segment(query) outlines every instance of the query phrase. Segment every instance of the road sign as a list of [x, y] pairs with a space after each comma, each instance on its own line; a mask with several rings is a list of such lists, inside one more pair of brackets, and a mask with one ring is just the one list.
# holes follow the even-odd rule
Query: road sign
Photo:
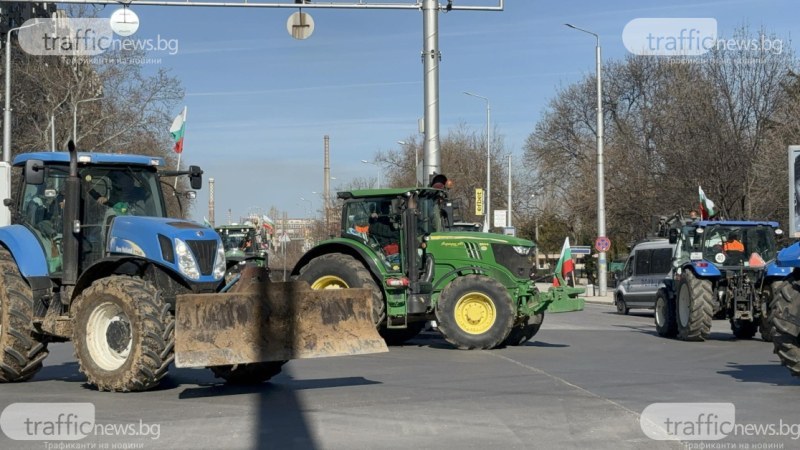
[[570, 246], [571, 253], [574, 255], [582, 254], [587, 255], [591, 253], [590, 247], [588, 246]]
[[605, 252], [609, 250], [611, 246], [611, 242], [609, 238], [605, 236], [599, 236], [596, 240], [594, 245], [596, 250], [599, 252]]
[[291, 15], [287, 21], [287, 31], [294, 39], [303, 40], [311, 36], [314, 30], [314, 23], [313, 19], [309, 14], [301, 12], [296, 12]]

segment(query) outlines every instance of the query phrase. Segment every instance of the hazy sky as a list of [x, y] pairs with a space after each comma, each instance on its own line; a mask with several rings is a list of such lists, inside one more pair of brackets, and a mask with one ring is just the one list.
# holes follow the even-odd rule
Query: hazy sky
[[[173, 54], [152, 51], [149, 56], [162, 59], [158, 67], [169, 67], [185, 86], [188, 115], [183, 162], [202, 166], [207, 177], [216, 178], [216, 221], [223, 224], [230, 208], [235, 219], [255, 208], [267, 211], [272, 205], [296, 217], [307, 216], [309, 208], [319, 209], [323, 179], [323, 135], [331, 136], [332, 188], [356, 177], [376, 177], [375, 166], [361, 163], [417, 133], [417, 120], [423, 115], [422, 13], [415, 10], [307, 10], [316, 22], [313, 37], [302, 42], [287, 35], [286, 21], [293, 9], [177, 8], [134, 6], [142, 24], [135, 38], [175, 40], [179, 49]], [[566, 21], [600, 34], [604, 59], [621, 59], [627, 55], [621, 35], [626, 23], [636, 18], [715, 17], [720, 33], [728, 35], [743, 24], [773, 32], [788, 42], [799, 30], [800, 3], [796, 0], [671, 1], [655, 0], [506, 0], [504, 12], [455, 11], [440, 14], [440, 107], [442, 135], [462, 122], [477, 131], [485, 128], [485, 102], [461, 93], [469, 90], [491, 99], [493, 125], [504, 135], [506, 147], [519, 157], [525, 140], [556, 90], [594, 72], [594, 37], [565, 27]], [[199, 193], [193, 217], [199, 221], [207, 214], [208, 184]], [[497, 4], [492, 0], [455, 0], [454, 4]], [[117, 7], [107, 7], [101, 14], [108, 17]]]

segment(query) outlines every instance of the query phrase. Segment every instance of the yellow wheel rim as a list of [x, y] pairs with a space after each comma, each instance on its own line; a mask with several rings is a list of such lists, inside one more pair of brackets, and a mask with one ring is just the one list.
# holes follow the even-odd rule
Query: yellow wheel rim
[[341, 278], [333, 275], [327, 275], [321, 277], [316, 280], [311, 284], [311, 288], [315, 290], [334, 289], [345, 289], [349, 288], [348, 284]]
[[482, 334], [491, 329], [496, 320], [497, 314], [494, 302], [486, 295], [481, 293], [474, 292], [463, 295], [458, 301], [455, 306], [455, 320], [460, 329], [469, 334], [477, 335]]

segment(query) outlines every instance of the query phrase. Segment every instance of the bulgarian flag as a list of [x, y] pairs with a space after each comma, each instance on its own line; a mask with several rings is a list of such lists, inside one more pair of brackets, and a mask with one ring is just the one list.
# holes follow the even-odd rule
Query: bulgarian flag
[[705, 193], [699, 185], [699, 188], [700, 215], [703, 220], [713, 217], [717, 214], [717, 210], [715, 209], [715, 205], [713, 201], [706, 197]]
[[553, 281], [553, 286], [556, 287], [560, 286], [561, 282], [559, 279], [560, 277], [562, 281], [566, 282], [570, 273], [574, 271], [575, 267], [573, 261], [568, 237], [567, 237], [562, 248], [560, 256], [556, 266]]
[[175, 142], [174, 147], [174, 151], [179, 154], [181, 154], [183, 150], [183, 146], [185, 130], [186, 119], [187, 113], [187, 107], [184, 107], [182, 113], [177, 116], [174, 120], [171, 126], [170, 131], [171, 136]]

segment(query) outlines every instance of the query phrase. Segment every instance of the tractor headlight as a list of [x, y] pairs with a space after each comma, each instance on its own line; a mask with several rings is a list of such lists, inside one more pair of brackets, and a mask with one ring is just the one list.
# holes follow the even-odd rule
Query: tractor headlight
[[196, 260], [192, 252], [188, 246], [183, 240], [176, 238], [175, 241], [175, 249], [178, 261], [177, 262], [179, 271], [187, 277], [191, 279], [196, 280], [200, 278], [200, 271]]
[[221, 242], [218, 242], [216, 255], [214, 265], [213, 273], [214, 279], [220, 279], [224, 277], [226, 270], [226, 265], [225, 252], [224, 247]]
[[513, 249], [520, 255], [525, 256], [529, 255], [532, 249], [532, 247], [522, 246], [513, 246]]

